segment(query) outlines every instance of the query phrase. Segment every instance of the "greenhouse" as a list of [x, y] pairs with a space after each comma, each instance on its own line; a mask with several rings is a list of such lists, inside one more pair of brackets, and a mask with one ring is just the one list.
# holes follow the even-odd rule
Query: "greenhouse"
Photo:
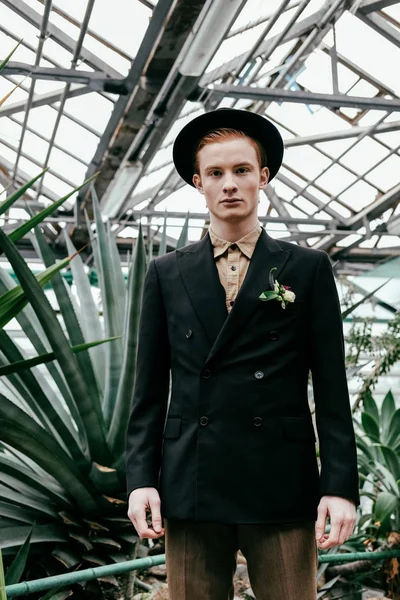
[[[101, 0], [0, 0], [0, 600], [26, 595], [33, 599], [235, 600], [400, 599], [400, 76], [400, 2], [392, 0]], [[297, 571], [289, 537], [297, 533], [310, 549], [308, 579]], [[274, 538], [250, 537], [251, 526], [281, 526], [287, 541], [278, 562]], [[222, 587], [223, 538], [236, 535], [231, 582]], [[326, 539], [318, 545], [302, 526], [316, 520]], [[154, 529], [160, 492], [162, 531]], [[210, 525], [211, 545], [200, 554]], [[190, 521], [179, 533], [178, 522]]]

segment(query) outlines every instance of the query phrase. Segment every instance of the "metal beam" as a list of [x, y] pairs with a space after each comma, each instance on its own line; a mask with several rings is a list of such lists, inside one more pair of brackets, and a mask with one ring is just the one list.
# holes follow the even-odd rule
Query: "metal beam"
[[396, 28], [389, 24], [387, 20], [378, 14], [373, 13], [365, 14], [361, 11], [357, 11], [355, 15], [366, 24], [384, 37], [390, 42], [399, 48], [400, 48], [400, 33]]
[[398, 0], [363, 0], [358, 10], [364, 14], [368, 14], [372, 12], [379, 11], [393, 5], [398, 4]]
[[246, 86], [237, 86], [224, 84], [220, 84], [209, 88], [213, 94], [218, 94], [223, 97], [227, 97], [245, 99], [249, 99], [257, 101], [270, 101], [287, 102], [325, 106], [334, 108], [343, 107], [349, 107], [380, 110], [400, 111], [400, 99], [396, 99], [356, 97], [347, 96], [342, 94], [324, 94], [301, 91], [295, 91], [276, 88], [261, 88]]
[[[100, 185], [100, 197], [114, 174], [124, 153], [129, 146], [124, 138], [133, 131], [137, 131], [138, 127], [134, 122], [129, 123], [128, 115], [123, 119], [124, 114], [133, 102], [141, 78], [148, 68], [149, 62], [153, 57], [160, 39], [169, 21], [172, 11], [176, 4], [176, 0], [159, 0], [155, 7], [147, 29], [138, 51], [132, 63], [126, 79], [132, 90], [132, 95], [121, 97], [116, 102], [108, 123], [86, 173], [86, 178], [91, 177], [107, 159], [108, 164], [104, 165], [102, 176], [107, 178], [105, 185], [97, 181], [96, 186]], [[76, 209], [76, 219], [79, 224], [81, 205], [87, 193], [87, 187], [81, 190], [79, 194]], [[168, 51], [173, 57], [173, 49]], [[104, 172], [110, 169], [109, 175]]]
[[97, 71], [87, 71], [75, 69], [68, 69], [56, 67], [44, 67], [25, 64], [25, 63], [10, 61], [2, 70], [2, 75], [19, 75], [27, 76], [35, 80], [39, 79], [43, 80], [62, 81], [69, 83], [82, 84], [95, 91], [105, 91], [109, 93], [124, 94], [128, 94], [128, 88], [123, 77], [115, 79], [108, 77], [105, 73]]
[[363, 220], [366, 216], [369, 221], [379, 217], [389, 208], [394, 207], [400, 200], [400, 184], [398, 184], [379, 198], [352, 217], [346, 220], [346, 225], [352, 228], [352, 230], [356, 230], [363, 225]]
[[[297, 39], [303, 36], [321, 22], [326, 12], [325, 6], [323, 8], [309, 16], [293, 26], [289, 32], [283, 38], [280, 43], [281, 45], [289, 41]], [[227, 74], [234, 72], [237, 66], [247, 54], [246, 52], [240, 55], [205, 74], [199, 83], [203, 86], [205, 86], [210, 83], [217, 80]], [[256, 56], [261, 56], [269, 51], [276, 41], [277, 36], [274, 36], [259, 46]]]
[[[42, 20], [42, 15], [34, 10], [22, 0], [1, 0], [3, 4], [13, 11], [36, 28], [40, 29]], [[120, 78], [122, 75], [101, 59], [94, 53], [82, 47], [80, 54], [80, 58], [88, 65], [94, 69], [101, 71], [113, 78]], [[64, 31], [50, 22], [47, 29], [48, 37], [56, 42], [62, 47], [73, 54], [76, 46], [76, 41], [65, 33]]]
[[[56, 91], [34, 96], [31, 104], [31, 108], [52, 104], [61, 100], [64, 90], [56, 90]], [[0, 117], [5, 117], [25, 111], [26, 105], [26, 100], [25, 100], [6, 105], [4, 108], [0, 108]], [[94, 91], [86, 86], [78, 86], [78, 87], [71, 89], [68, 94], [68, 98], [78, 97]]]
[[[370, 126], [356, 126], [348, 129], [335, 132], [330, 132], [308, 136], [301, 137], [301, 136], [289, 139], [285, 141], [285, 146], [286, 148], [332, 141], [352, 138], [360, 136], [370, 130]], [[394, 121], [396, 122], [383, 123], [377, 126], [374, 130], [373, 135], [381, 133], [386, 133], [399, 130], [400, 128], [400, 121]]]

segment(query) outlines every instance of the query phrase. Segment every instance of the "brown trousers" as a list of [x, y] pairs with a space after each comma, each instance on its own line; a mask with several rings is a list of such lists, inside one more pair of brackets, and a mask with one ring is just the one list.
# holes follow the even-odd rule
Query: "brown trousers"
[[315, 538], [315, 522], [286, 525], [205, 523], [164, 518], [167, 580], [170, 600], [232, 600], [234, 596], [233, 577], [236, 570], [236, 558], [239, 548], [246, 558], [250, 583], [257, 600], [316, 600], [317, 596], [316, 574], [318, 566], [318, 547]]

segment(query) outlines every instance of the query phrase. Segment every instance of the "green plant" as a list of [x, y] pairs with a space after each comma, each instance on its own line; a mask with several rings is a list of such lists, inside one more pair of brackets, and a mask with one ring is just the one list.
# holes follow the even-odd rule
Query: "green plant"
[[370, 392], [365, 395], [360, 420], [353, 419], [357, 428], [356, 435], [360, 478], [365, 482], [361, 493], [371, 499], [373, 504], [371, 514], [363, 517], [364, 521], [376, 525], [380, 534], [400, 530], [400, 409], [396, 409], [393, 395], [390, 390], [385, 397], [380, 410]]
[[[99, 315], [81, 258], [67, 238], [68, 251], [74, 257], [57, 264], [40, 230], [36, 227], [34, 238], [46, 267], [46, 282], [50, 277], [61, 315], [59, 320], [42, 287], [44, 276], [34, 277], [12, 240], [18, 239], [14, 230], [8, 237], [0, 230], [0, 248], [10, 263], [19, 281], [19, 286], [0, 268], [0, 311], [10, 305], [14, 316], [39, 356], [29, 360], [4, 328], [0, 332], [1, 349], [0, 356], [1, 391], [0, 396], [0, 469], [2, 473], [0, 488], [0, 544], [7, 564], [22, 545], [32, 527], [31, 548], [25, 575], [29, 578], [53, 573], [66, 568], [99, 565], [123, 559], [138, 536], [126, 516], [123, 459], [125, 431], [133, 387], [137, 331], [142, 290], [147, 264], [141, 228], [129, 268], [128, 283], [124, 281], [115, 241], [110, 230], [104, 227], [98, 203], [94, 196], [96, 236], [92, 241], [101, 294], [103, 319]], [[60, 274], [60, 268], [70, 262], [79, 299], [73, 296]], [[36, 214], [18, 235], [23, 235], [41, 220]], [[8, 198], [0, 207], [0, 212], [13, 204]], [[105, 338], [111, 343], [93, 347]], [[23, 193], [19, 190], [14, 199]]]

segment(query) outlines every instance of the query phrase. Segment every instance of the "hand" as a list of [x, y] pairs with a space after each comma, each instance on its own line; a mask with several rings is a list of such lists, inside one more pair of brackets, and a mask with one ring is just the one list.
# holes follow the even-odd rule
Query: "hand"
[[[135, 528], [140, 538], [158, 538], [164, 535], [165, 532], [162, 526], [162, 521], [160, 509], [160, 499], [159, 494], [156, 488], [148, 487], [134, 489], [130, 494], [129, 503], [128, 516]], [[152, 526], [148, 526], [146, 519], [146, 509], [151, 511]]]
[[[316, 523], [316, 538], [318, 547], [324, 550], [344, 543], [352, 535], [356, 520], [356, 507], [354, 502], [338, 496], [323, 496], [320, 501], [318, 508], [318, 517]], [[326, 520], [329, 513], [331, 527], [329, 534], [325, 534]]]

